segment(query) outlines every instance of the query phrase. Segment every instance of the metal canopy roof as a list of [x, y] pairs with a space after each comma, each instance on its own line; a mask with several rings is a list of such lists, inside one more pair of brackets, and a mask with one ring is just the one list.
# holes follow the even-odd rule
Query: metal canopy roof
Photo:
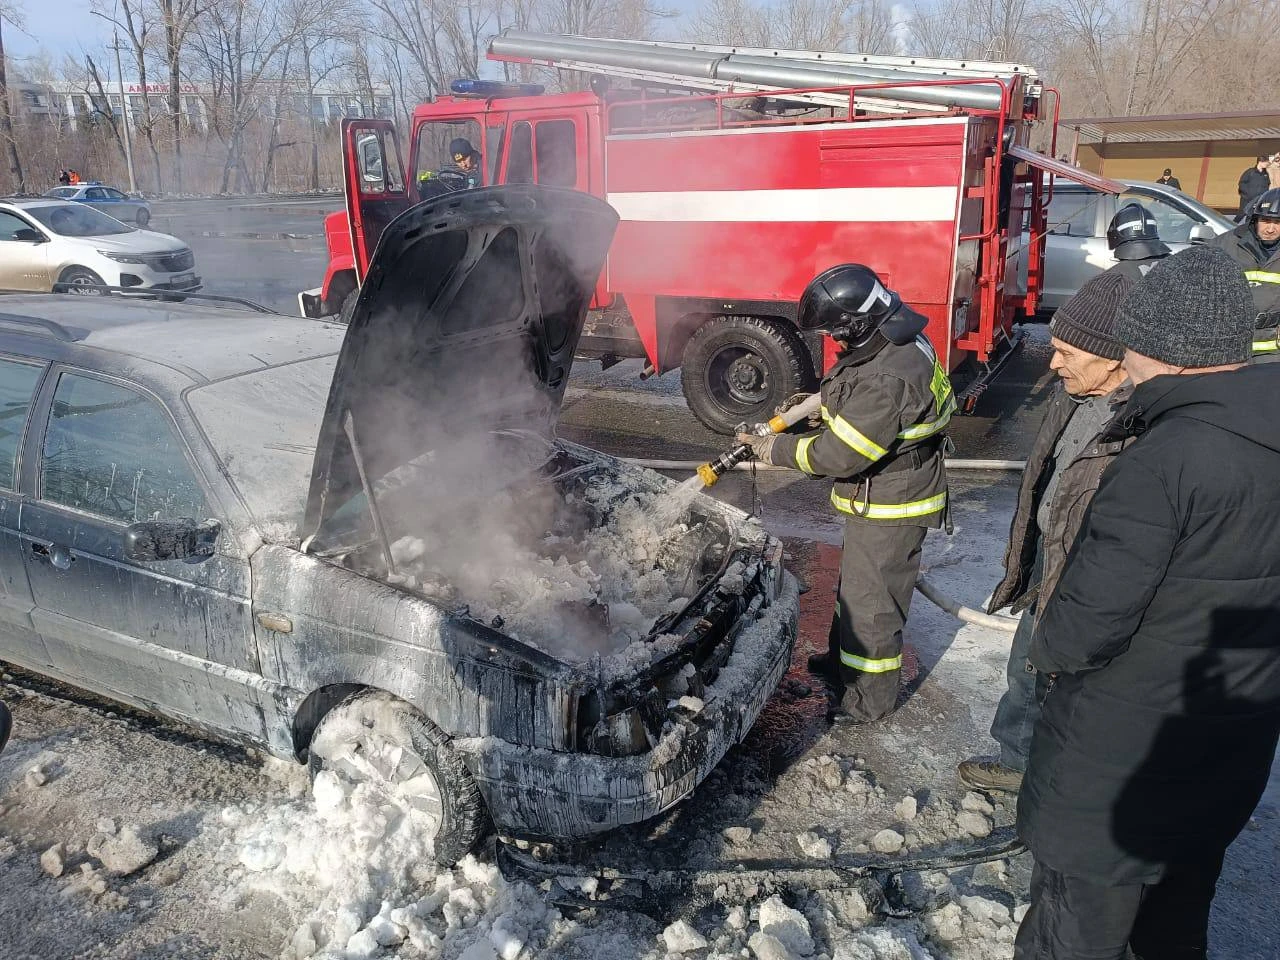
[[1079, 131], [1081, 142], [1131, 142], [1225, 140], [1280, 140], [1280, 111], [1251, 111], [1247, 112], [1169, 115], [1138, 117], [1100, 117], [1062, 120], [1062, 126]]

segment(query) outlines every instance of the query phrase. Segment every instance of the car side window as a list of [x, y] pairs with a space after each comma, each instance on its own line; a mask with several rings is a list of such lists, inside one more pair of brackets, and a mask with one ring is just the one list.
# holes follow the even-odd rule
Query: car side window
[[13, 214], [5, 211], [0, 211], [0, 241], [16, 241], [20, 239], [17, 235], [17, 231], [29, 231], [33, 228], [28, 222]]
[[126, 195], [120, 191], [113, 188], [104, 188], [102, 192], [108, 198], [112, 200], [122, 200], [127, 199]]
[[1167, 243], [1189, 243], [1191, 231], [1200, 221], [1171, 203], [1160, 197], [1131, 192], [1123, 195], [1119, 198], [1118, 205], [1122, 206], [1129, 202], [1137, 202], [1146, 207], [1156, 221], [1160, 239]]
[[0, 487], [11, 490], [16, 488], [16, 464], [34, 392], [44, 368], [40, 365], [0, 358]]
[[65, 373], [59, 377], [43, 445], [40, 480], [40, 499], [128, 523], [146, 519], [204, 518], [209, 514], [199, 481], [186, 458], [172, 421], [157, 402], [123, 386], [87, 376]]
[[89, 188], [86, 192], [86, 198], [93, 200], [103, 200], [107, 198], [107, 192], [100, 188]]
[[1096, 204], [1101, 195], [1095, 193], [1070, 190], [1056, 190], [1052, 198], [1048, 212], [1049, 232], [1054, 235], [1078, 237], [1091, 237], [1095, 236]]

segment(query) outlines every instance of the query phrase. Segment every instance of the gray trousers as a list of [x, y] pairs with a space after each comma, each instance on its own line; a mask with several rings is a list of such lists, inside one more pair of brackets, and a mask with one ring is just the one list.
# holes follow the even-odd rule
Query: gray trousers
[[922, 545], [928, 528], [916, 525], [886, 525], [850, 519], [846, 522], [836, 609], [829, 635], [830, 654], [840, 663], [843, 683], [842, 709], [860, 721], [875, 721], [893, 712], [898, 697], [901, 672], [902, 635], [920, 565]]

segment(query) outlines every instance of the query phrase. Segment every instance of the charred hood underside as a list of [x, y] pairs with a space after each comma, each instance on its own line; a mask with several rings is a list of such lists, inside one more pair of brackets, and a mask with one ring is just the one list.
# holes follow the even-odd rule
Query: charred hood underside
[[[617, 223], [617, 214], [603, 201], [579, 192], [523, 185], [479, 189], [450, 194], [411, 208], [386, 227], [373, 257], [339, 357], [317, 446], [302, 536], [322, 535], [333, 514], [398, 467], [424, 456], [475, 451], [474, 473], [493, 469], [485, 445], [467, 441], [502, 428], [532, 429], [548, 437], [552, 434], [591, 297]], [[367, 501], [378, 527], [376, 496]]]

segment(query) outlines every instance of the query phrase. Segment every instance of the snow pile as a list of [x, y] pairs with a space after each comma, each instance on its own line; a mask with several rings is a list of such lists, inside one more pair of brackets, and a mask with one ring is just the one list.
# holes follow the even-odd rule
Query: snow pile
[[403, 585], [449, 607], [465, 604], [474, 617], [557, 656], [576, 662], [615, 653], [648, 634], [660, 616], [681, 609], [697, 586], [692, 571], [702, 552], [701, 525], [688, 523], [688, 502], [681, 502], [673, 513], [665, 489], [634, 491], [611, 479], [569, 493], [499, 491], [484, 497], [484, 510], [458, 509], [422, 515], [413, 526], [415, 533], [396, 538], [391, 549]]

